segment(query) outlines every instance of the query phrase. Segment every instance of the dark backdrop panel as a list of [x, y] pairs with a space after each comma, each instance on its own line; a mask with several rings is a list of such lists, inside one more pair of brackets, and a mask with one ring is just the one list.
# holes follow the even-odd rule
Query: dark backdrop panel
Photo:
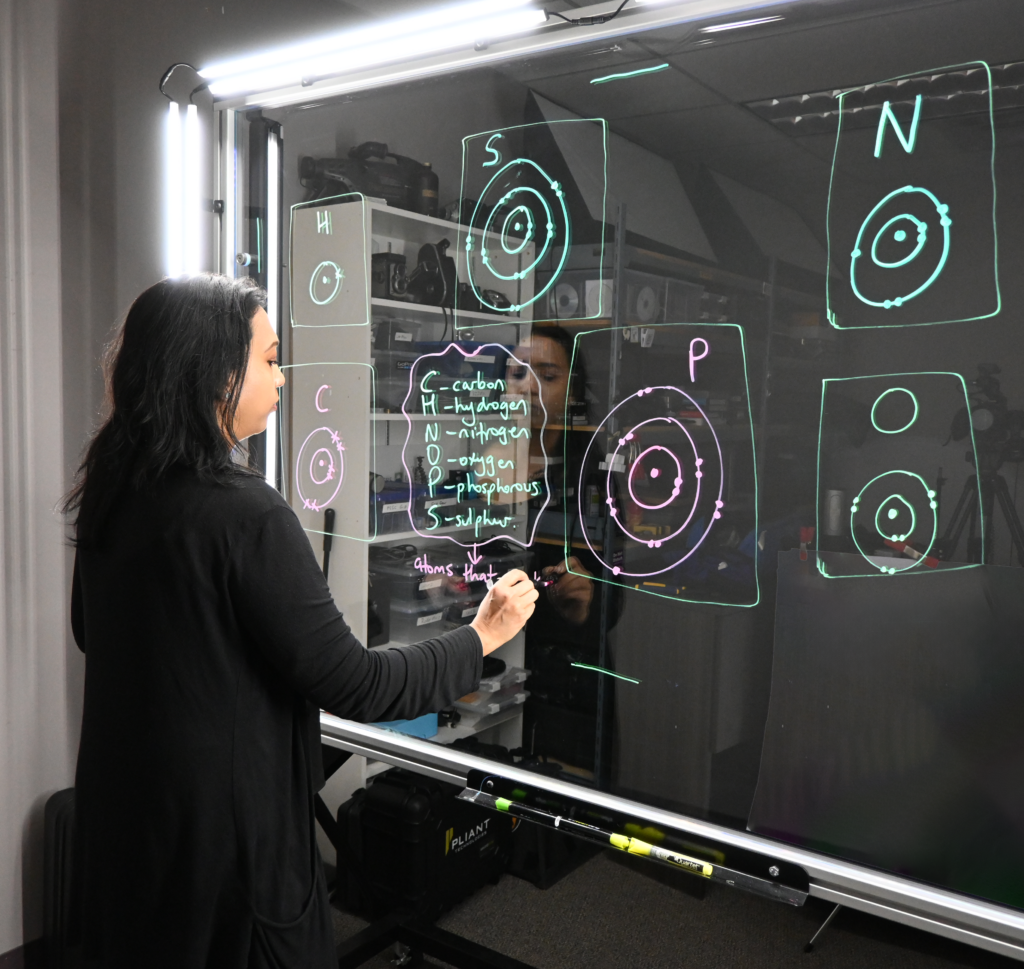
[[1024, 908], [1024, 606], [1024, 571], [992, 566], [886, 580], [825, 578], [796, 552], [780, 554], [772, 692], [759, 779], [749, 829], [790, 842]]

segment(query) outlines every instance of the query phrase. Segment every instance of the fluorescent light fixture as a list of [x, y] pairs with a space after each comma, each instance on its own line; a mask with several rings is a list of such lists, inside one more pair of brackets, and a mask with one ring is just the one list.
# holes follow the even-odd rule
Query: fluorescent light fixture
[[202, 166], [201, 135], [197, 107], [192, 104], [187, 105], [183, 118], [180, 105], [172, 100], [169, 105], [165, 129], [164, 184], [164, 204], [165, 272], [171, 277], [201, 272], [203, 255], [202, 234]]
[[196, 105], [189, 104], [186, 110], [184, 132], [183, 165], [184, 171], [182, 223], [184, 228], [182, 261], [185, 274], [194, 274], [201, 271], [203, 254], [202, 237], [201, 185], [202, 159], [198, 110]]
[[[267, 313], [274, 332], [278, 333], [279, 295], [279, 268], [280, 264], [279, 239], [279, 220], [280, 198], [279, 188], [280, 172], [280, 142], [276, 131], [269, 131], [267, 145], [267, 234], [266, 247]], [[277, 488], [279, 411], [271, 414], [267, 424], [265, 440], [265, 462], [266, 480], [273, 487]]]
[[236, 276], [239, 268], [236, 261], [236, 236], [235, 181], [237, 177], [236, 124], [235, 111], [228, 110], [221, 113], [222, 141], [220, 183], [224, 206], [219, 222], [221, 233], [221, 272]]
[[170, 101], [165, 127], [164, 188], [165, 272], [169, 277], [177, 277], [183, 273], [182, 251], [183, 229], [182, 219], [183, 207], [182, 202], [183, 190], [182, 151], [183, 138], [181, 112], [177, 102]]
[[765, 17], [745, 20], [713, 25], [700, 28], [700, 33], [714, 33], [737, 29], [784, 20], [783, 16], [776, 15]]
[[591, 79], [590, 84], [601, 84], [616, 80], [623, 79], [659, 72], [670, 68], [670, 63], [664, 63], [655, 66], [639, 69], [633, 71], [613, 74], [597, 78]]
[[547, 14], [529, 5], [530, 0], [477, 0], [472, 2], [345, 32], [308, 42], [211, 66], [200, 71], [214, 97], [219, 98], [299, 84], [306, 79], [352, 72], [381, 64], [471, 45], [479, 41], [491, 41], [531, 29], [545, 22]]

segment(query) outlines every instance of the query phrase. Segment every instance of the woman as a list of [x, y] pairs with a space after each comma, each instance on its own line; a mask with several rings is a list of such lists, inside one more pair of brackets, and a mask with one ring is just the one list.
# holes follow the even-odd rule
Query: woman
[[[567, 424], [567, 405], [570, 400], [584, 401], [586, 379], [578, 360], [576, 373], [572, 372], [572, 337], [559, 326], [538, 326], [533, 329], [530, 346], [517, 350], [524, 364], [510, 361], [507, 377], [508, 393], [524, 396], [530, 403], [531, 431], [529, 450], [529, 478], [546, 479], [548, 489], [564, 498], [547, 502], [537, 533], [563, 535], [566, 521], [575, 522], [575, 517], [570, 510], [575, 504], [563, 491], [566, 454], [570, 459], [569, 476], [575, 475], [579, 461], [578, 446], [583, 438], [578, 434], [563, 447], [563, 437]], [[554, 547], [541, 543], [533, 549], [541, 561], [541, 576], [547, 583], [547, 600], [559, 615], [573, 625], [582, 625], [589, 618], [593, 594], [592, 572], [585, 567], [578, 557], [556, 554]], [[536, 516], [542, 503], [535, 498], [531, 503], [531, 517]]]
[[327, 969], [335, 963], [328, 899], [314, 834], [312, 800], [321, 780], [318, 708], [362, 722], [410, 718], [438, 709], [477, 687], [483, 656], [515, 635], [532, 612], [537, 594], [524, 573], [509, 573], [493, 587], [472, 625], [412, 647], [376, 652], [363, 650], [341, 617], [297, 518], [273, 488], [231, 460], [240, 441], [264, 430], [284, 382], [262, 292], [248, 281], [204, 275], [158, 283], [137, 298], [112, 349], [109, 382], [111, 413], [89, 447], [66, 508], [77, 513], [72, 621], [75, 638], [87, 656], [84, 713], [76, 783], [76, 876], [82, 953], [108, 967], [195, 969], [248, 966]]

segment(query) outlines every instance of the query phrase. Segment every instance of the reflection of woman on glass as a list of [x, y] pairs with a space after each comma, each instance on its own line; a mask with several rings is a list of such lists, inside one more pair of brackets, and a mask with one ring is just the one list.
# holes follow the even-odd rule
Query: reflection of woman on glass
[[[537, 328], [533, 330], [531, 346], [518, 349], [519, 356], [530, 368], [510, 362], [507, 378], [508, 394], [525, 396], [530, 405], [531, 431], [529, 451], [529, 475], [531, 479], [543, 478], [547, 471], [547, 482], [552, 498], [540, 524], [539, 533], [546, 529], [560, 535], [563, 521], [572, 506], [568, 496], [564, 496], [565, 509], [561, 508], [557, 496], [561, 491], [564, 464], [563, 439], [567, 407], [572, 396], [583, 402], [583, 378], [571, 373], [572, 339], [566, 331], [557, 327]], [[573, 623], [582, 624], [588, 617], [593, 595], [592, 573], [574, 555], [544, 566], [540, 574], [543, 581], [553, 583], [547, 587], [547, 598], [563, 617]], [[544, 502], [535, 500], [530, 505], [539, 507]]]
[[472, 623], [425, 643], [384, 651], [363, 650], [339, 613], [300, 522], [278, 493], [231, 458], [240, 441], [265, 429], [284, 381], [262, 292], [245, 280], [205, 275], [158, 283], [137, 298], [113, 347], [109, 416], [90, 445], [66, 508], [77, 514], [71, 627], [86, 656], [86, 687], [76, 782], [75, 876], [80, 915], [71, 932], [105, 969], [305, 966], [320, 969], [336, 965], [330, 911], [313, 826], [313, 795], [322, 782], [318, 708], [362, 722], [411, 718], [440, 709], [478, 686], [483, 656], [513, 637], [532, 613], [537, 592], [522, 571], [505, 574], [485, 599]]
[[[593, 770], [595, 762], [598, 685], [594, 673], [573, 664], [599, 664], [600, 622], [613, 626], [617, 612], [614, 596], [602, 610], [602, 598], [610, 593], [610, 586], [593, 581], [601, 565], [578, 538], [580, 527], [576, 493], [582, 458], [591, 433], [572, 428], [567, 403], [574, 403], [577, 412], [586, 406], [586, 376], [581, 359], [573, 360], [573, 339], [569, 332], [557, 326], [535, 326], [530, 346], [516, 351], [529, 366], [509, 367], [507, 392], [527, 396], [531, 406], [530, 475], [542, 475], [546, 466], [552, 499], [541, 513], [542, 499], [531, 499], [531, 515], [541, 514], [532, 551], [542, 579], [556, 581], [541, 592], [536, 611], [526, 626], [526, 665], [531, 671], [530, 696], [524, 709], [523, 739], [526, 750], [584, 774]], [[566, 535], [576, 536], [573, 553], [567, 560], [563, 543]], [[606, 715], [611, 709], [611, 700], [605, 700]]]

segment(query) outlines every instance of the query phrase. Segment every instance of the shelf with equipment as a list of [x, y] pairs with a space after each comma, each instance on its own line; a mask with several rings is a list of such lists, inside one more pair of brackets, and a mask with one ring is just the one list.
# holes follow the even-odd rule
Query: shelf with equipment
[[[418, 388], [409, 396], [417, 360], [458, 343], [471, 355], [468, 370], [483, 372], [491, 384], [504, 377], [506, 367], [498, 352], [481, 349], [495, 343], [506, 354], [529, 337], [532, 278], [506, 282], [503, 296], [526, 305], [520, 312], [501, 315], [454, 307], [472, 296], [459, 283], [469, 278], [475, 256], [458, 243], [466, 231], [460, 225], [357, 197], [299, 206], [293, 214], [291, 247], [292, 305], [291, 357], [295, 362], [286, 390], [285, 465], [291, 468], [289, 497], [318, 554], [323, 540], [325, 505], [333, 505], [346, 526], [335, 525], [329, 577], [332, 593], [360, 640], [379, 648], [381, 635], [371, 628], [371, 602], [385, 591], [380, 555], [408, 555], [411, 572], [416, 558], [456, 566], [476, 541], [484, 557], [491, 538], [528, 532], [526, 500], [502, 504], [501, 526], [476, 521], [486, 501], [469, 495], [460, 500], [450, 518], [475, 519], [468, 524], [431, 520], [429, 510], [445, 506], [443, 482], [432, 488], [426, 481], [428, 446], [440, 435], [455, 469], [472, 458], [473, 442], [445, 436], [447, 429], [456, 435], [464, 415], [444, 411], [445, 401], [438, 401], [435, 413], [424, 410]], [[401, 630], [400, 643], [430, 637], [469, 619], [460, 604], [486, 592], [482, 581], [459, 585], [454, 581], [436, 600], [416, 600], [421, 593], [397, 580], [387, 591], [387, 628]], [[338, 467], [343, 480], [332, 500], [307, 508], [293, 481], [307, 471], [303, 442], [322, 425], [336, 431], [344, 453]], [[449, 740], [484, 732], [494, 741], [513, 747], [522, 743], [522, 705], [489, 717], [467, 717], [454, 731], [444, 727], [437, 740]], [[523, 418], [514, 412], [505, 419], [501, 413], [477, 412], [472, 416], [480, 426], [522, 426]], [[524, 665], [524, 642], [521, 634], [495, 653], [511, 667]], [[531, 242], [515, 258], [530, 259]]]

